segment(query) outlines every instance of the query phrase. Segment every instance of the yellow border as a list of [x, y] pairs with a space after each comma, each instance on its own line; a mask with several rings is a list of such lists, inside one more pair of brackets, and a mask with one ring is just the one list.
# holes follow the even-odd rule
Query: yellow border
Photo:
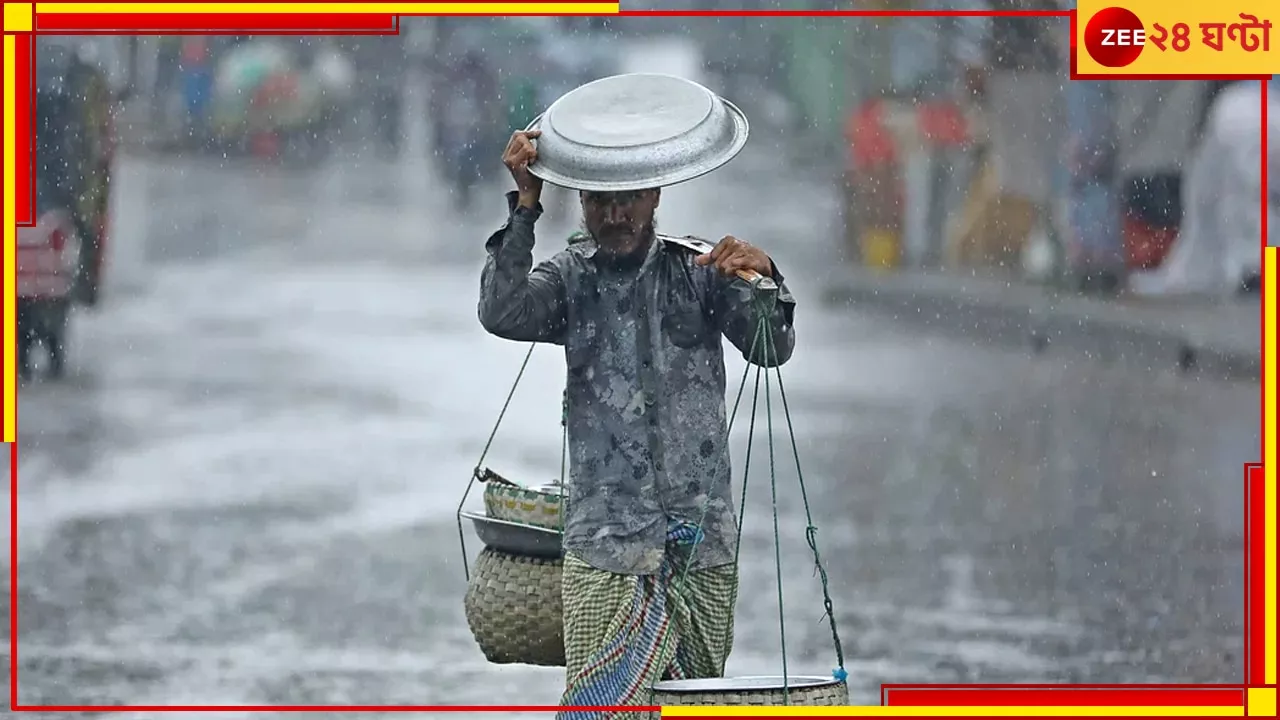
[[1277, 693], [1275, 688], [1248, 688], [1247, 699], [1248, 715], [1262, 717], [1270, 716], [1275, 717], [1277, 709]]
[[3, 441], [7, 443], [15, 442], [16, 428], [16, 354], [13, 340], [16, 336], [16, 216], [15, 167], [16, 97], [15, 93], [16, 37], [6, 34], [3, 38], [3, 147], [4, 157], [3, 182], [4, 246], [3, 250], [4, 266], [3, 290], [5, 294], [3, 327], [4, 333], [4, 382]]
[[1267, 246], [1263, 253], [1264, 296], [1263, 301], [1263, 341], [1265, 364], [1264, 370], [1265, 386], [1269, 392], [1263, 397], [1264, 414], [1262, 428], [1264, 443], [1264, 500], [1265, 504], [1264, 551], [1265, 572], [1264, 579], [1264, 683], [1275, 686], [1277, 674], [1276, 638], [1277, 602], [1276, 590], [1277, 540], [1276, 410], [1277, 378], [1276, 308], [1277, 248]]
[[30, 32], [33, 27], [33, 3], [4, 3], [4, 31], [9, 32]]
[[[34, 12], [51, 14], [91, 12], [108, 14], [150, 12], [198, 14], [249, 13], [353, 13], [450, 14], [462, 12], [491, 14], [566, 13], [616, 14], [617, 3], [434, 3], [72, 3], [34, 3]], [[1264, 250], [1264, 345], [1266, 349], [1264, 375], [1270, 393], [1264, 399], [1263, 427], [1266, 495], [1265, 532], [1266, 557], [1264, 679], [1274, 686], [1277, 674], [1276, 649], [1276, 481], [1276, 287], [1277, 249]], [[729, 714], [784, 717], [804, 714], [831, 716], [999, 716], [1020, 715], [1243, 716], [1244, 707], [1132, 707], [1062, 708], [1044, 707], [918, 708], [863, 706], [843, 708], [682, 707], [665, 708], [664, 714], [673, 717], [708, 716]], [[14, 36], [5, 36], [3, 45], [4, 73], [3, 77], [4, 163], [3, 173], [4, 253], [3, 289], [6, 298], [14, 299], [16, 234], [15, 219], [15, 78], [16, 42]], [[15, 303], [5, 301], [3, 317], [4, 343], [4, 442], [14, 442], [16, 426], [16, 384], [14, 347]], [[32, 14], [30, 2], [5, 5], [5, 29], [10, 32], [30, 30]], [[1276, 689], [1253, 689], [1248, 692], [1250, 714], [1276, 712]]]

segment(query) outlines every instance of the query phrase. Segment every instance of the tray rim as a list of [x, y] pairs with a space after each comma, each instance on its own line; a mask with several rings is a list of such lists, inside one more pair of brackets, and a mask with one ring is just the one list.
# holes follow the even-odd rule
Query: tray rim
[[[784, 689], [784, 678], [780, 675], [752, 675], [744, 676], [661, 681], [652, 685], [652, 691], [673, 694], [692, 694], [718, 692], [780, 691]], [[787, 675], [785, 686], [788, 690], [797, 690], [840, 685], [844, 682], [830, 676], [801, 675]], [[762, 684], [756, 687], [723, 687], [724, 682], [734, 680], [762, 680], [775, 681], [771, 684]]]
[[536, 553], [525, 548], [519, 549], [490, 544], [480, 537], [481, 542], [486, 546], [504, 552], [529, 556], [551, 558], [564, 556], [563, 535], [560, 531], [535, 526], [491, 517], [486, 514], [463, 510], [459, 512], [459, 517], [473, 521], [473, 530], [480, 536], [479, 524], [485, 523], [513, 528], [518, 528], [535, 536], [541, 535], [543, 541], [555, 543], [559, 548], [559, 553]]
[[[628, 178], [613, 180], [587, 180], [570, 176], [535, 162], [528, 167], [530, 173], [546, 182], [571, 190], [603, 192], [620, 192], [668, 187], [697, 179], [722, 167], [737, 157], [745, 146], [750, 136], [750, 124], [744, 112], [736, 105], [698, 82], [683, 77], [660, 73], [626, 73], [596, 80], [569, 91], [571, 93], [583, 87], [615, 78], [632, 75], [661, 77], [674, 79], [697, 86], [710, 95], [714, 102], [722, 106], [734, 133], [733, 142], [716, 153], [705, 156], [677, 170], [638, 179], [634, 175]], [[540, 113], [525, 127], [525, 131], [540, 130], [550, 110], [559, 102], [559, 98], [546, 109]]]

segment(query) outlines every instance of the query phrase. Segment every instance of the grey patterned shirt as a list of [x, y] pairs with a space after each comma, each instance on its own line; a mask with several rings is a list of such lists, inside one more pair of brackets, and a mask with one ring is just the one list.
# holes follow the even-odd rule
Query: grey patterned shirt
[[[651, 574], [660, 570], [669, 521], [697, 523], [706, 505], [703, 537], [694, 554], [693, 570], [734, 562], [737, 524], [730, 492], [731, 469], [726, 441], [726, 386], [722, 335], [757, 365], [765, 358], [762, 348], [749, 358], [755, 327], [750, 284], [694, 263], [695, 251], [655, 240], [640, 267], [622, 271], [596, 261], [594, 240], [578, 241], [533, 267], [534, 226], [543, 209], [517, 208], [515, 192], [508, 194], [509, 220], [486, 243], [488, 257], [481, 278], [479, 317], [485, 330], [504, 339], [553, 343], [564, 347], [567, 365], [567, 426], [571, 467], [564, 547], [597, 569], [626, 574]], [[778, 300], [769, 317], [777, 347], [769, 365], [787, 362], [794, 347], [794, 301], [775, 266], [773, 276], [779, 285]]]

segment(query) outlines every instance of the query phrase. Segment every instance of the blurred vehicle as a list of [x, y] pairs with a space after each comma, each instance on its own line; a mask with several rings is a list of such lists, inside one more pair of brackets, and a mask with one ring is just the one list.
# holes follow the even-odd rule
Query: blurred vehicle
[[75, 304], [95, 305], [99, 300], [109, 214], [111, 167], [115, 145], [112, 117], [115, 99], [109, 74], [94, 51], [73, 38], [41, 39], [36, 52], [35, 127], [36, 176], [35, 181], [35, 226], [18, 228], [16, 263], [18, 369], [23, 378], [31, 375], [30, 350], [39, 343], [49, 354], [51, 375], [60, 377], [64, 368], [65, 335], [70, 311]]
[[32, 349], [38, 345], [44, 347], [49, 359], [49, 375], [55, 378], [62, 377], [65, 367], [66, 334], [70, 311], [75, 300], [74, 293], [81, 274], [80, 256], [82, 246], [71, 211], [58, 208], [43, 212], [33, 227], [19, 227], [16, 251], [16, 350], [18, 375], [26, 381], [32, 374]]
[[37, 167], [36, 190], [37, 216], [45, 209], [57, 207], [68, 210], [83, 242], [80, 279], [75, 293], [78, 300], [90, 306], [98, 304], [109, 221], [111, 173], [117, 139], [113, 120], [118, 98], [123, 96], [124, 85], [114, 80], [99, 45], [72, 37], [54, 39], [42, 37], [37, 54], [36, 121], [35, 134]]
[[212, 102], [212, 133], [222, 147], [284, 155], [288, 159], [309, 162], [326, 157], [332, 148], [342, 119], [348, 111], [356, 80], [353, 66], [344, 53], [327, 43], [313, 48], [292, 45], [283, 38], [261, 37], [246, 40], [229, 49], [217, 63]]

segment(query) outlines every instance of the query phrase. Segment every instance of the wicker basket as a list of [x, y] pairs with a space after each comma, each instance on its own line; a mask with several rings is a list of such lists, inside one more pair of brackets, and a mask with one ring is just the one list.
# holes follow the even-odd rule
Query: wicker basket
[[520, 556], [485, 548], [477, 558], [464, 599], [464, 608], [469, 628], [487, 659], [494, 664], [523, 664], [558, 667], [565, 666], [561, 589], [562, 561]]
[[485, 483], [484, 502], [486, 513], [489, 517], [558, 531], [562, 526], [563, 497], [558, 490], [525, 488], [508, 482], [499, 482], [491, 480]]
[[[848, 688], [846, 683], [829, 677], [789, 677], [789, 694], [784, 697], [783, 678], [779, 677], [741, 677], [659, 682], [653, 687], [651, 704], [661, 706], [796, 706], [839, 707], [848, 705]], [[655, 720], [661, 716], [656, 713], [650, 716]]]

